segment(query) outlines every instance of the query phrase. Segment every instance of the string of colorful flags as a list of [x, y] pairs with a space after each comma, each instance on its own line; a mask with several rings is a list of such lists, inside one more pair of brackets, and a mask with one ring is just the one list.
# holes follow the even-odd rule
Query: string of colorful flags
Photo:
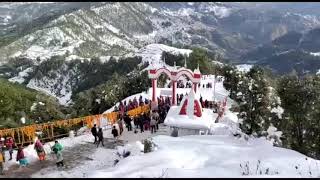
[[[14, 138], [17, 134], [20, 142], [20, 137], [25, 137], [25, 135], [28, 139], [32, 139], [35, 137], [36, 131], [43, 131], [51, 129], [49, 128], [58, 127], [60, 128], [65, 127], [72, 127], [72, 126], [81, 124], [85, 126], [85, 124], [88, 128], [92, 128], [94, 124], [97, 124], [97, 126], [100, 126], [101, 121], [102, 121], [106, 120], [108, 124], [113, 124], [117, 121], [119, 114], [119, 112], [112, 112], [104, 114], [92, 115], [84, 117], [70, 119], [62, 120], [56, 120], [58, 121], [30, 125], [17, 128], [4, 129], [0, 130], [0, 137], [2, 137], [9, 136]], [[143, 105], [145, 106], [140, 106], [127, 112], [130, 117], [133, 117], [149, 111], [150, 111], [150, 106], [148, 105]]]

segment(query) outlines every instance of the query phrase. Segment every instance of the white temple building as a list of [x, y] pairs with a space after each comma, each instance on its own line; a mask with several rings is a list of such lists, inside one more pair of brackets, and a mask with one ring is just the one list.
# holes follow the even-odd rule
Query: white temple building
[[214, 116], [212, 110], [202, 108], [199, 100], [200, 96], [198, 93], [195, 93], [192, 87], [190, 91], [184, 98], [179, 106], [172, 106], [169, 111], [164, 122], [164, 124], [171, 127], [173, 131], [171, 136], [193, 135], [204, 134], [208, 134], [211, 126], [214, 124]]

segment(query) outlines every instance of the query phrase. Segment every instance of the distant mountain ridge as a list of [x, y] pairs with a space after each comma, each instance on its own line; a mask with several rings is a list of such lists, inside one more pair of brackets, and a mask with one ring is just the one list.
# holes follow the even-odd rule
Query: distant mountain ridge
[[[0, 40], [5, 43], [0, 48], [1, 57], [0, 62], [7, 62], [12, 57], [22, 56], [32, 59], [40, 58], [45, 59], [57, 54], [61, 55], [66, 54], [75, 55], [85, 58], [96, 56], [117, 56], [136, 51], [147, 44], [154, 43], [160, 43], [179, 47], [192, 46], [197, 46], [223, 54], [228, 58], [235, 60], [259, 45], [273, 40], [291, 31], [301, 32], [312, 29], [320, 25], [319, 17], [270, 10], [261, 12], [256, 10], [236, 6], [232, 3], [194, 2], [185, 3], [181, 2], [149, 2], [145, 3], [135, 2], [131, 3], [119, 2], [89, 3], [91, 2], [77, 3], [67, 2], [65, 3], [17, 3], [4, 3], [0, 8], [7, 9], [1, 16], [6, 23], [4, 30], [0, 33], [4, 35]], [[12, 14], [13, 10], [25, 12]]]
[[[96, 76], [102, 76], [98, 66], [93, 61], [105, 68], [110, 60], [129, 59], [129, 64], [138, 60], [156, 65], [162, 64], [161, 53], [167, 51], [185, 55], [191, 52], [192, 47], [204, 48], [212, 53], [222, 55], [223, 59], [227, 59], [232, 63], [254, 63], [271, 67], [276, 73], [285, 73], [290, 72], [294, 69], [301, 74], [317, 72], [320, 67], [318, 63], [318, 28], [320, 24], [320, 18], [315, 14], [310, 15], [280, 8], [269, 8], [269, 4], [253, 8], [245, 3], [191, 2], [85, 2], [78, 3], [70, 2], [39, 3], [6, 3], [0, 3], [0, 76], [52, 95], [58, 98], [62, 104], [67, 104], [74, 93], [89, 88], [97, 84], [90, 82], [91, 78], [103, 81], [107, 80]], [[95, 74], [86, 77], [87, 71], [77, 67], [89, 66]], [[43, 66], [47, 71], [43, 72], [36, 70]]]
[[317, 73], [320, 68], [320, 28], [316, 28], [304, 33], [294, 32], [295, 31], [289, 32], [287, 34], [276, 39], [270, 43], [268, 43], [250, 52], [241, 58], [242, 62], [246, 62], [250, 61], [261, 65], [268, 66], [276, 72], [282, 74], [289, 73], [294, 70], [302, 75], [308, 73]]

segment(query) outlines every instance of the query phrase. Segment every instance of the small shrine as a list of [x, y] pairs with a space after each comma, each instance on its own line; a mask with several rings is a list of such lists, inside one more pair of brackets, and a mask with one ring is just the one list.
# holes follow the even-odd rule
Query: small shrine
[[[182, 100], [182, 105], [180, 110], [179, 115], [187, 115], [187, 108], [189, 113], [188, 115], [192, 118], [193, 115], [199, 117], [203, 116], [202, 115], [202, 109], [201, 104], [199, 100], [199, 96], [198, 98], [195, 98], [195, 94], [193, 90], [191, 90], [189, 94]], [[188, 100], [190, 100], [190, 103], [188, 103]]]
[[200, 102], [199, 93], [196, 93], [192, 87], [190, 91], [182, 100], [180, 106], [172, 106], [169, 111], [164, 122], [165, 125], [171, 127], [172, 131], [172, 136], [191, 135], [208, 134], [211, 126], [214, 122], [212, 118], [213, 112], [209, 109], [202, 109]]

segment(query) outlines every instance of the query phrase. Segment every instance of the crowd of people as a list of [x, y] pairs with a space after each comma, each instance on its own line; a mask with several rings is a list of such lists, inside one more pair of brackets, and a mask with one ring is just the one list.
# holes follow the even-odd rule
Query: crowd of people
[[[135, 96], [132, 101], [131, 98], [128, 102], [126, 101], [121, 101], [114, 109], [115, 112], [119, 112], [117, 123], [118, 127], [113, 126], [111, 133], [116, 141], [121, 136], [124, 130], [124, 127], [126, 127], [128, 132], [132, 131], [137, 134], [140, 129], [140, 134], [146, 131], [150, 131], [152, 133], [156, 133], [159, 129], [159, 124], [163, 123], [166, 116], [171, 106], [171, 101], [170, 97], [161, 96], [157, 98], [158, 105], [154, 107], [151, 106], [151, 101], [145, 97], [144, 101], [141, 95], [138, 100]], [[8, 137], [4, 139], [0, 137], [0, 173], [3, 174], [4, 164], [5, 160], [5, 151], [8, 151], [9, 155], [9, 161], [12, 160], [13, 150], [14, 147], [18, 147], [16, 159], [19, 162], [20, 166], [27, 166], [28, 164], [27, 158], [25, 156], [24, 151], [22, 145], [16, 146], [13, 137]], [[61, 144], [56, 140], [53, 147], [51, 147], [51, 153], [55, 154], [57, 167], [64, 167], [62, 152], [63, 148]], [[92, 127], [91, 132], [94, 137], [94, 143], [98, 148], [100, 144], [104, 147], [103, 136], [103, 132], [101, 127], [97, 127], [96, 124]], [[208, 108], [213, 109], [214, 112], [220, 114], [221, 103], [219, 102], [208, 101], [207, 99], [203, 101], [203, 97], [200, 97], [200, 103], [203, 108]], [[128, 116], [128, 111], [144, 105], [149, 105], [153, 109], [149, 112], [142, 113], [133, 117]], [[44, 161], [46, 158], [46, 153], [40, 140], [36, 140], [34, 147], [38, 155], [40, 161]], [[178, 87], [182, 88], [187, 87], [191, 88], [192, 84], [188, 81], [185, 86], [182, 82], [178, 82]], [[177, 104], [180, 105], [184, 96], [183, 94], [177, 94]], [[206, 84], [202, 84], [203, 88], [212, 88], [211, 82]], [[201, 87], [201, 84], [199, 83], [198, 87]], [[222, 81], [219, 78], [218, 81]]]
[[220, 102], [210, 101], [207, 100], [207, 98], [204, 102], [202, 97], [202, 95], [199, 100], [201, 105], [202, 105], [202, 109], [203, 108], [213, 109], [214, 113], [217, 113], [217, 111], [220, 106]]
[[104, 147], [103, 138], [103, 132], [101, 127], [97, 128], [95, 123], [94, 125], [91, 129], [91, 132], [94, 137], [94, 144], [98, 144], [97, 145], [98, 148], [101, 142], [102, 147], [103, 145]]
[[138, 107], [138, 106], [142, 106], [150, 103], [150, 102], [146, 97], [144, 101], [143, 100], [142, 96], [140, 96], [138, 101], [136, 97], [133, 98], [133, 100], [129, 99], [128, 104], [126, 100], [125, 100], [122, 102], [121, 100], [118, 106], [115, 106], [115, 107], [114, 111], [116, 112], [120, 112], [120, 115], [123, 116], [124, 116], [125, 112], [129, 111]]
[[[139, 129], [141, 133], [149, 130], [152, 133], [156, 133], [159, 129], [159, 124], [164, 122], [167, 113], [170, 108], [171, 104], [169, 97], [162, 97], [158, 98], [158, 107], [150, 112], [143, 113], [134, 117], [130, 117], [127, 112], [139, 106], [147, 105], [151, 105], [150, 100], [146, 99], [142, 102], [142, 96], [140, 96], [139, 101], [135, 98], [127, 103], [125, 101], [115, 108], [115, 111], [120, 111], [117, 123], [119, 127], [119, 131], [114, 125], [111, 132], [113, 136], [116, 140], [122, 135], [124, 127], [126, 127], [128, 131], [132, 131], [137, 134]], [[19, 145], [17, 146], [12, 137], [7, 137], [4, 139], [0, 137], [0, 172], [2, 175], [4, 171], [5, 155], [6, 150], [9, 154], [9, 161], [13, 160], [13, 149], [17, 147], [17, 151], [16, 160], [21, 167], [27, 166], [29, 163], [25, 155], [23, 145]], [[56, 164], [58, 168], [64, 166], [63, 158], [62, 154], [63, 146], [56, 140], [55, 143], [51, 148], [51, 153], [55, 155]], [[101, 127], [97, 127], [96, 124], [92, 127], [91, 132], [94, 137], [94, 143], [98, 148], [100, 144], [104, 147], [103, 136], [103, 132]], [[46, 153], [43, 146], [43, 143], [38, 139], [34, 145], [34, 149], [38, 156], [40, 162], [46, 160]]]
[[[29, 162], [26, 156], [25, 157], [24, 149], [23, 145], [19, 144], [17, 146], [12, 137], [6, 137], [5, 139], [0, 137], [0, 174], [3, 175], [4, 173], [4, 164], [6, 161], [5, 154], [6, 150], [9, 154], [9, 158], [8, 161], [10, 161], [14, 158], [12, 157], [13, 153], [13, 149], [17, 147], [16, 161], [19, 162], [19, 166], [22, 167], [28, 166]], [[54, 145], [51, 149], [51, 153], [55, 155], [57, 167], [59, 167], [64, 166], [63, 162], [62, 151], [63, 148], [61, 144], [57, 141], [56, 140]], [[34, 143], [34, 148], [38, 156], [40, 162], [44, 161], [46, 158], [46, 153], [43, 146], [43, 143], [39, 139]]]
[[[189, 80], [186, 82], [185, 83], [181, 80], [180, 80], [178, 81], [177, 82], [177, 88], [192, 88], [192, 82]], [[205, 84], [198, 83], [198, 87], [201, 88], [199, 87], [206, 88], [213, 88], [213, 86], [211, 82], [209, 82]], [[223, 80], [222, 77], [217, 77], [216, 82], [218, 82], [218, 83], [222, 81]], [[202, 80], [207, 80], [205, 79], [209, 78], [209, 76], [203, 75]], [[171, 81], [167, 86], [167, 88], [171, 88]]]
[[23, 147], [24, 146], [20, 145], [16, 146], [16, 144], [14, 141], [15, 140], [11, 137], [7, 137], [5, 138], [0, 137], [0, 152], [1, 150], [0, 157], [0, 172], [2, 176], [4, 173], [4, 164], [6, 161], [5, 154], [6, 150], [9, 154], [9, 158], [8, 161], [11, 161], [13, 158], [13, 149], [16, 147], [18, 148], [16, 157], [16, 161], [19, 162], [20, 166], [24, 166], [28, 165], [28, 162], [24, 154]]
[[[171, 106], [171, 101], [169, 97], [161, 96], [157, 98], [158, 102], [157, 106], [155, 108], [151, 107], [151, 101], [145, 97], [144, 102], [141, 95], [138, 100], [134, 96], [133, 100], [125, 101], [119, 103], [119, 106], [115, 106], [114, 112], [119, 112], [118, 119], [116, 122], [118, 129], [114, 124], [111, 133], [116, 141], [120, 137], [126, 127], [128, 132], [132, 131], [134, 133], [149, 131], [152, 133], [156, 133], [159, 129], [159, 124], [164, 122], [164, 120]], [[94, 137], [94, 144], [97, 144], [97, 148], [101, 142], [104, 147], [103, 140], [102, 127], [97, 128], [96, 124], [92, 127], [91, 132]], [[127, 112], [139, 106], [143, 106], [145, 105], [150, 105], [152, 111], [142, 113], [133, 117], [130, 117]], [[99, 133], [98, 130], [99, 129]]]
[[191, 88], [192, 87], [192, 83], [189, 81], [184, 84], [182, 80], [179, 80], [177, 83], [177, 88]]
[[0, 152], [1, 150], [0, 157], [0, 173], [3, 174], [4, 172], [4, 162], [6, 161], [5, 156], [5, 151], [8, 151], [9, 155], [9, 161], [13, 160], [12, 159], [13, 151], [14, 144], [15, 146], [13, 138], [9, 137], [4, 138], [0, 137]]

